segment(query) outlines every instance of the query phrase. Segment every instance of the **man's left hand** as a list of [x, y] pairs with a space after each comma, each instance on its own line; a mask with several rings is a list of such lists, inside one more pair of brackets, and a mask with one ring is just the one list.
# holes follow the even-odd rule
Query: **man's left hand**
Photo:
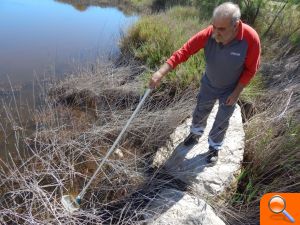
[[232, 93], [227, 99], [225, 103], [226, 105], [231, 106], [235, 104], [238, 100], [239, 96], [239, 94]]

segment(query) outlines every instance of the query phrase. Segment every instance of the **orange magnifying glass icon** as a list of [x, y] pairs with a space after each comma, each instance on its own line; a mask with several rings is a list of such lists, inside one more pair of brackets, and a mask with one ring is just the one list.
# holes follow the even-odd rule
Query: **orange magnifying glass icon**
[[268, 203], [269, 208], [272, 212], [276, 214], [281, 213], [283, 213], [290, 221], [290, 222], [294, 223], [295, 221], [293, 217], [285, 210], [286, 206], [286, 202], [284, 198], [283, 198], [279, 195], [274, 195], [269, 201], [269, 205]]

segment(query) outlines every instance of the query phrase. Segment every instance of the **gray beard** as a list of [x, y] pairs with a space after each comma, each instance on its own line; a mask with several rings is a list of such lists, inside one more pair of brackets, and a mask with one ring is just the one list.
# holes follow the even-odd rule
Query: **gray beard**
[[217, 39], [215, 34], [213, 32], [212, 36], [213, 40], [214, 38], [216, 42], [219, 43], [221, 42]]

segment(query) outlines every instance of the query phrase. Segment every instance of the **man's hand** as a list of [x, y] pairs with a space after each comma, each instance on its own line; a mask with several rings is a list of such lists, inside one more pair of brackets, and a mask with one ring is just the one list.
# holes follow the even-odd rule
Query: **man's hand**
[[158, 71], [154, 73], [151, 78], [149, 82], [149, 88], [153, 89], [159, 86], [160, 84], [161, 78], [162, 80], [163, 74], [159, 71]]
[[234, 91], [227, 99], [225, 103], [227, 104], [225, 105], [231, 106], [235, 104], [238, 100], [239, 96], [239, 94], [235, 94]]
[[238, 83], [234, 90], [231, 94], [227, 99], [225, 103], [226, 105], [231, 106], [235, 104], [238, 100], [239, 97], [245, 86], [243, 84], [239, 83]]
[[172, 70], [172, 68], [168, 63], [164, 63], [160, 69], [153, 74], [149, 82], [149, 88], [153, 89], [159, 86], [161, 80], [168, 72]]

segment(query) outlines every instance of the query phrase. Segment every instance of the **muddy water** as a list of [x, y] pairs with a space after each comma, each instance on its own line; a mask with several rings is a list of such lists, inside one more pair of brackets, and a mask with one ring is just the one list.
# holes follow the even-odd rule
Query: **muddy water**
[[70, 0], [64, 2], [52, 0], [0, 0], [0, 7], [0, 117], [0, 153], [1, 159], [9, 151], [15, 147], [14, 132], [11, 127], [35, 127], [32, 123], [32, 114], [41, 101], [39, 90], [33, 87], [42, 86], [50, 80], [63, 78], [65, 74], [73, 72], [80, 68], [91, 64], [97, 60], [105, 61], [119, 54], [118, 41], [127, 28], [137, 20], [138, 16], [133, 13], [129, 15], [124, 13], [117, 8], [113, 7], [90, 6], [86, 4], [81, 5]]

